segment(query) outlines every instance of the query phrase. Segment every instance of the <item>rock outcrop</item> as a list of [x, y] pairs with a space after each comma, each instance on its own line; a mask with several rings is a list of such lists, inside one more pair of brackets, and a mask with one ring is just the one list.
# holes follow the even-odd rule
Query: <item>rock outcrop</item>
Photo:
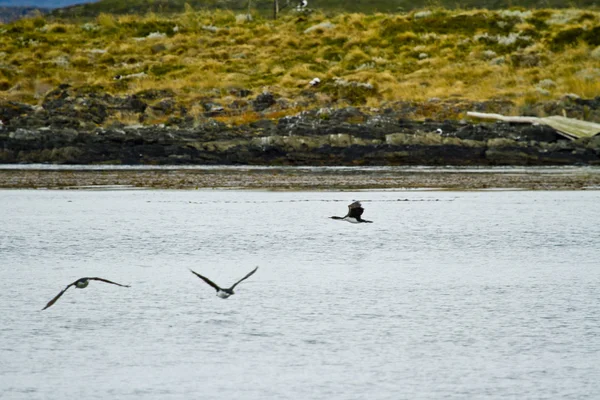
[[[261, 93], [241, 105], [266, 116], [259, 120], [236, 126], [224, 124], [214, 117], [223, 115], [224, 109], [208, 99], [201, 105], [205, 111], [201, 117], [189, 115], [187, 108], [177, 103], [168, 91], [147, 91], [124, 97], [116, 97], [95, 88], [74, 88], [63, 84], [47, 94], [39, 107], [13, 102], [0, 102], [0, 162], [6, 163], [220, 164], [273, 165], [451, 165], [464, 166], [489, 165], [600, 165], [600, 137], [570, 141], [549, 127], [502, 123], [477, 123], [449, 118], [470, 110], [505, 113], [513, 105], [508, 102], [486, 102], [432, 101], [424, 103], [404, 102], [395, 103], [384, 109], [370, 110], [348, 107], [340, 109], [320, 108], [278, 118], [266, 118], [269, 107], [279, 107], [278, 100], [272, 93]], [[572, 114], [600, 119], [600, 97], [593, 99], [567, 98], [562, 102], [537, 105], [543, 112], [565, 110]], [[128, 125], [114, 120], [116, 113], [127, 116], [133, 123]], [[251, 92], [239, 89], [239, 99], [250, 96]], [[416, 120], [426, 112], [434, 119]], [[151, 124], [155, 118], [162, 118], [167, 123]]]

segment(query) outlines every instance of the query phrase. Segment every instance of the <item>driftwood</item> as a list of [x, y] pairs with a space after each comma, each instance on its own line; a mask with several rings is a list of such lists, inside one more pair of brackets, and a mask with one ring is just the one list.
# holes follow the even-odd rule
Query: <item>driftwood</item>
[[474, 118], [499, 120], [509, 122], [538, 124], [550, 126], [560, 134], [572, 140], [585, 137], [591, 137], [600, 134], [600, 124], [561, 116], [539, 117], [509, 116], [505, 116], [500, 114], [473, 112], [467, 112], [467, 115]]

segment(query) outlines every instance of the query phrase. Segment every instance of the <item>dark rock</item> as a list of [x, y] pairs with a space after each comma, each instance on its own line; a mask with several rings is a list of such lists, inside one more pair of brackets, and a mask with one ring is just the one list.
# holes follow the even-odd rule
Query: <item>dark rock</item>
[[69, 118], [84, 123], [102, 124], [108, 116], [108, 106], [114, 103], [114, 98], [107, 93], [105, 93], [101, 87], [91, 87], [71, 88], [68, 84], [63, 84], [48, 93], [43, 99], [42, 106], [47, 112], [50, 117], [62, 119]]
[[10, 125], [12, 120], [15, 118], [33, 113], [34, 110], [32, 106], [25, 104], [12, 101], [8, 101], [4, 102], [0, 102], [0, 119], [4, 125]]
[[162, 100], [156, 104], [151, 107], [153, 111], [154, 112], [159, 115], [165, 115], [174, 112], [177, 104], [176, 103], [173, 99], [164, 99], [166, 100]]
[[230, 103], [228, 107], [233, 110], [242, 111], [247, 110], [249, 109], [248, 102], [249, 101], [238, 99], [236, 99]]
[[547, 142], [552, 143], [561, 140], [565, 140], [564, 136], [560, 135], [557, 131], [550, 127], [542, 125], [527, 125], [522, 128], [519, 133], [518, 140], [528, 141]]
[[117, 108], [121, 110], [133, 112], [138, 113], [143, 113], [148, 106], [145, 102], [140, 99], [135, 95], [131, 95], [133, 96], [128, 96], [121, 100], [118, 104]]
[[462, 139], [480, 141], [484, 141], [491, 138], [504, 138], [519, 141], [551, 141], [564, 140], [565, 138], [557, 133], [554, 129], [544, 126], [534, 126], [527, 124], [512, 124], [504, 122], [458, 126], [455, 132], [451, 132], [449, 127], [445, 124], [444, 134]]
[[252, 100], [252, 104], [255, 111], [260, 112], [265, 110], [275, 104], [276, 102], [274, 95], [268, 92], [264, 92], [260, 94], [259, 94], [253, 102]]
[[193, 116], [189, 115], [186, 115], [182, 116], [173, 116], [169, 118], [166, 124], [168, 126], [179, 127], [177, 128], [184, 129], [190, 129], [194, 127], [195, 123], [195, 119]]
[[600, 108], [600, 96], [596, 96], [595, 98], [591, 99], [584, 99], [580, 98], [574, 99], [574, 102], [579, 105], [587, 107], [594, 110], [599, 110]]
[[79, 118], [75, 117], [58, 115], [54, 115], [49, 117], [47, 122], [48, 122], [50, 126], [54, 129], [65, 129], [63, 128], [82, 129], [82, 122]]
[[252, 91], [247, 89], [239, 88], [231, 88], [229, 92], [230, 94], [235, 96], [237, 97], [244, 98], [250, 96], [252, 93]]
[[276, 128], [276, 125], [270, 120], [262, 119], [264, 120], [259, 120], [251, 123], [249, 126], [252, 130], [261, 131], [259, 132], [267, 133], [271, 134]]
[[40, 128], [49, 125], [47, 112], [46, 114], [45, 110], [40, 112], [35, 112], [32, 114], [16, 117], [11, 120], [10, 127], [33, 128]]

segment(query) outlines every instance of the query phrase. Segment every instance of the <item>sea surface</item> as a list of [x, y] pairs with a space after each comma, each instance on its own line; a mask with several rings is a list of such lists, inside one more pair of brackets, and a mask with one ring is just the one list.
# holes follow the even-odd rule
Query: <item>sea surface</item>
[[[0, 399], [124, 399], [300, 399], [600, 399], [600, 191], [489, 191], [467, 192], [433, 191], [287, 192], [212, 190], [194, 191], [122, 190], [0, 190]], [[215, 296], [215, 290], [190, 272], [190, 268], [227, 287], [257, 266], [259, 271], [235, 288], [236, 294], [225, 301]], [[371, 224], [352, 224], [327, 218], [333, 215], [343, 216], [352, 200], [361, 200]], [[100, 277], [131, 286], [126, 288], [92, 280], [87, 289], [70, 288], [50, 309], [40, 310], [66, 286], [81, 277]]]

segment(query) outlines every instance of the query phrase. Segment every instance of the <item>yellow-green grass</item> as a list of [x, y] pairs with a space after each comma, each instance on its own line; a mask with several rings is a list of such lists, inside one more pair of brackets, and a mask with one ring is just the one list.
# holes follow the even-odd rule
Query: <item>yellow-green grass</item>
[[[65, 82], [73, 86], [95, 85], [114, 95], [133, 94], [146, 89], [171, 89], [178, 101], [197, 114], [202, 113], [198, 102], [207, 98], [226, 107], [226, 115], [219, 117], [227, 122], [247, 122], [262, 117], [254, 112], [243, 115], [227, 107], [235, 98], [229, 92], [235, 88], [250, 89], [254, 96], [266, 90], [285, 100], [290, 113], [309, 107], [350, 104], [379, 107], [398, 101], [426, 101], [433, 98], [474, 100], [508, 99], [518, 104], [559, 98], [569, 93], [588, 98], [600, 95], [600, 12], [587, 10], [447, 10], [434, 8], [399, 14], [341, 14], [331, 17], [316, 13], [306, 16], [289, 15], [275, 21], [264, 19], [255, 13], [251, 22], [228, 11], [197, 12], [190, 9], [179, 15], [115, 16], [101, 13], [93, 22], [50, 20], [40, 16], [0, 26], [0, 98], [39, 104], [46, 92]], [[322, 86], [311, 88], [308, 81], [318, 76]], [[371, 84], [373, 89], [362, 91], [356, 83]], [[334, 82], [338, 77], [351, 85], [345, 88]], [[321, 23], [326, 25], [308, 32], [304, 31]], [[125, 122], [136, 118], [123, 114]], [[114, 80], [115, 75], [125, 76], [123, 80]], [[287, 112], [276, 108], [277, 115]]]

